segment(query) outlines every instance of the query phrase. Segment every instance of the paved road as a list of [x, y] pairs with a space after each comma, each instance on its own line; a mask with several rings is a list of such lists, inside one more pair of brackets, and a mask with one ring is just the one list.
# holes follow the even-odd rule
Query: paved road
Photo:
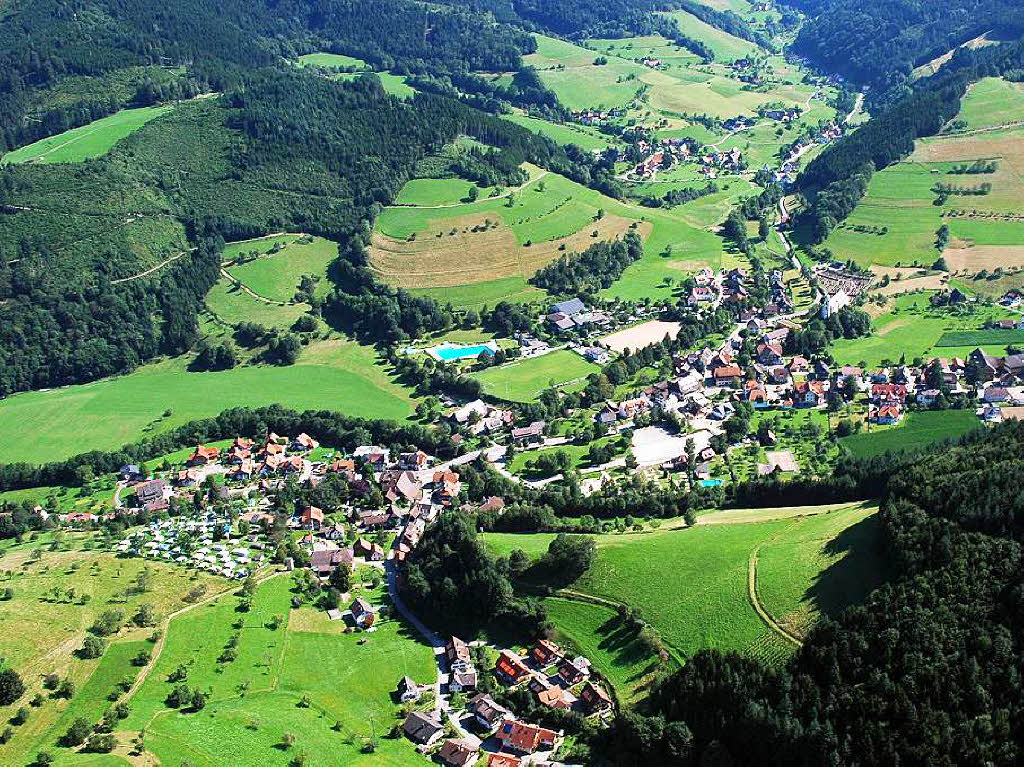
[[445, 642], [440, 635], [430, 629], [412, 612], [398, 593], [396, 567], [392, 559], [385, 563], [384, 567], [389, 593], [393, 607], [411, 624], [432, 647], [435, 659], [437, 677], [432, 686], [437, 704], [437, 709], [456, 728], [460, 738], [479, 744], [479, 738], [463, 728], [456, 714], [451, 707], [449, 698], [442, 694], [442, 688], [447, 685], [449, 678], [445, 653]]

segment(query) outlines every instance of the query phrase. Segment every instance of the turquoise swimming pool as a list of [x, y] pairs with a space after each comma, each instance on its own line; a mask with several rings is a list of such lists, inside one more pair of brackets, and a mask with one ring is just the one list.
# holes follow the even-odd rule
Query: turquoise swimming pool
[[714, 487], [719, 486], [723, 484], [723, 480], [719, 479], [706, 479], [704, 480], [700, 480], [698, 484], [703, 487]]
[[434, 352], [442, 361], [449, 361], [457, 359], [470, 358], [477, 358], [483, 352], [493, 356], [495, 351], [487, 345], [475, 345], [477, 346], [453, 347], [440, 347], [435, 349]]

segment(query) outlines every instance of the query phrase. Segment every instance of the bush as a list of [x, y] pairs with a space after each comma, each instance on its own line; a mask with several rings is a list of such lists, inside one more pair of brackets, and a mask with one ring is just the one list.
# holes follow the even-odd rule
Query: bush
[[19, 699], [25, 693], [25, 687], [23, 681], [16, 671], [12, 669], [4, 669], [0, 674], [0, 705], [9, 705]]
[[19, 708], [11, 720], [13, 724], [19, 726], [25, 723], [29, 717], [29, 709], [23, 706]]
[[147, 649], [142, 649], [133, 657], [131, 662], [133, 666], [140, 667], [146, 666], [151, 661], [151, 654]]
[[84, 743], [92, 732], [92, 726], [86, 719], [79, 717], [74, 720], [66, 733], [62, 736], [61, 741], [62, 745], [71, 746], [78, 746]]
[[118, 632], [123, 627], [125, 620], [125, 615], [123, 611], [118, 609], [112, 609], [103, 612], [89, 630], [94, 634], [101, 637], [109, 636]]
[[115, 737], [109, 733], [96, 733], [88, 738], [83, 750], [92, 753], [109, 753], [113, 751], [117, 743]]
[[70, 699], [75, 695], [75, 686], [71, 679], [69, 678], [63, 680], [56, 689], [53, 695], [54, 697]]
[[95, 635], [87, 635], [84, 640], [82, 648], [78, 651], [79, 657], [85, 659], [92, 659], [101, 657], [107, 646], [107, 641]]

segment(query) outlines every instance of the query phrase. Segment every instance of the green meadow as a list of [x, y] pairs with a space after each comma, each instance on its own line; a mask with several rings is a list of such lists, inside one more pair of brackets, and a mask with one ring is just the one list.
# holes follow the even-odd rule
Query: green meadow
[[158, 106], [123, 110], [83, 126], [41, 140], [8, 153], [2, 157], [2, 163], [46, 163], [79, 162], [104, 155], [119, 141], [139, 129], [148, 122], [172, 110], [171, 106]]
[[544, 355], [489, 368], [471, 375], [482, 383], [486, 394], [515, 402], [533, 402], [542, 391], [553, 386], [563, 387], [567, 382], [578, 382], [581, 387], [583, 378], [601, 369], [573, 352], [568, 350], [557, 350]]
[[[590, 570], [570, 587], [573, 591], [639, 608], [670, 648], [686, 657], [705, 647], [741, 651], [776, 661], [786, 656], [789, 646], [766, 627], [749, 602], [747, 589], [749, 562], [755, 551], [766, 553], [766, 570], [758, 562], [757, 579], [759, 597], [768, 613], [802, 631], [819, 615], [829, 615], [863, 598], [885, 573], [871, 523], [862, 528], [878, 508], [864, 503], [826, 507], [806, 507], [797, 516], [787, 515], [785, 509], [750, 512], [718, 512], [725, 515], [748, 514], [751, 521], [728, 520], [717, 525], [714, 513], [701, 517], [699, 524], [691, 528], [595, 536], [598, 545], [597, 556]], [[502, 556], [518, 547], [534, 558], [544, 552], [553, 535], [487, 534], [484, 541], [491, 552]], [[590, 628], [590, 642], [600, 644], [601, 634]]]
[[[857, 364], [862, 361], [870, 367], [878, 366], [886, 360], [897, 362], [904, 357], [908, 363], [917, 357], [941, 356], [947, 358], [955, 355], [949, 347], [939, 345], [947, 332], [976, 330], [984, 326], [987, 321], [1010, 316], [1006, 311], [997, 307], [979, 307], [973, 311], [959, 313], [946, 308], [934, 308], [930, 306], [928, 293], [898, 295], [892, 302], [888, 310], [873, 320], [873, 331], [870, 336], [851, 340], [841, 339], [834, 342], [831, 351], [836, 361], [842, 364]], [[1001, 345], [985, 346], [991, 350], [1000, 351], [1006, 342]]]
[[453, 179], [417, 178], [409, 181], [403, 186], [395, 200], [395, 206], [409, 206], [416, 207], [421, 206], [434, 207], [457, 204], [469, 201], [468, 197], [471, 188], [475, 188], [479, 197], [485, 199], [495, 190], [491, 187], [480, 188], [475, 183], [460, 179]]
[[[23, 705], [41, 689], [43, 676], [50, 673], [71, 679], [77, 690], [70, 700], [44, 695], [41, 705], [29, 707], [29, 721], [15, 728], [13, 738], [4, 747], [3, 764], [26, 764], [39, 748], [47, 748], [64, 757], [53, 745], [77, 716], [97, 721], [110, 703], [107, 696], [120, 681], [139, 672], [129, 661], [142, 649], [152, 647], [147, 640], [153, 629], [127, 630], [114, 638], [101, 659], [82, 659], [73, 653], [81, 647], [87, 630], [102, 612], [115, 607], [131, 617], [142, 603], [149, 603], [160, 617], [182, 607], [184, 594], [201, 584], [214, 594], [224, 581], [204, 574], [196, 578], [179, 567], [137, 559], [119, 559], [94, 547], [99, 543], [91, 533], [61, 534], [59, 539], [52, 534], [42, 534], [5, 547], [0, 557], [0, 588], [12, 588], [13, 599], [0, 601], [0, 656], [23, 677], [28, 691], [19, 704]], [[147, 592], [123, 596], [143, 570], [148, 570], [151, 577]], [[0, 707], [0, 715], [5, 719], [13, 715], [18, 706]]]
[[[57, 460], [89, 450], [111, 450], [153, 432], [165, 430], [197, 418], [209, 417], [231, 407], [279, 404], [298, 409], [326, 408], [368, 418], [405, 419], [414, 409], [409, 392], [391, 379], [376, 359], [374, 349], [347, 341], [326, 341], [305, 348], [297, 364], [284, 367], [243, 365], [227, 371], [187, 373], [187, 358], [176, 358], [147, 365], [130, 374], [87, 384], [21, 394], [0, 401], [0, 427], [9, 435], [0, 451], [0, 462], [20, 461], [43, 462]], [[25, 422], [34, 424], [31, 429], [23, 429]]]
[[318, 237], [298, 235], [282, 235], [282, 236], [232, 243], [224, 248], [223, 259], [228, 260], [242, 254], [259, 253], [257, 259], [235, 266], [229, 266], [227, 270], [231, 275], [259, 295], [277, 301], [291, 301], [303, 276], [310, 275], [318, 280], [316, 292], [324, 296], [331, 288], [327, 275], [327, 267], [338, 255], [337, 242]]
[[961, 109], [957, 119], [965, 120], [967, 129], [986, 127], [1024, 119], [1024, 84], [1011, 82], [995, 77], [987, 77], [971, 85], [967, 94], [963, 99]]
[[949, 410], [945, 411], [925, 411], [908, 413], [901, 424], [889, 427], [872, 427], [867, 431], [839, 439], [840, 444], [856, 457], [868, 457], [881, 455], [886, 452], [923, 447], [930, 443], [950, 438], [955, 439], [981, 427], [981, 422], [972, 410]]

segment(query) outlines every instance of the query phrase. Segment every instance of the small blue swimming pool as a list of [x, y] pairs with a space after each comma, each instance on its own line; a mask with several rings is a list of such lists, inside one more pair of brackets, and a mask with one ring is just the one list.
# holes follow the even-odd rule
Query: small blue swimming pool
[[491, 348], [485, 345], [475, 345], [477, 346], [455, 347], [441, 347], [434, 349], [435, 353], [441, 360], [448, 361], [466, 358], [477, 358], [483, 352], [493, 356], [494, 352]]
[[707, 479], [699, 481], [699, 485], [703, 487], [714, 487], [719, 486], [723, 484], [723, 480], [719, 479]]

